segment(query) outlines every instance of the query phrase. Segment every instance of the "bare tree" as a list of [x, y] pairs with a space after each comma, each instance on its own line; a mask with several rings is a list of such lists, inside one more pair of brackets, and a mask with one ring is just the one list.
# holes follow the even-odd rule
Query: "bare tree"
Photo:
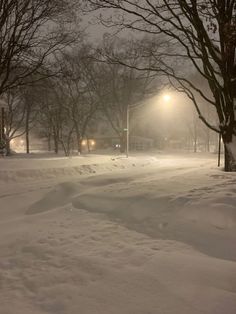
[[[102, 20], [106, 24], [130, 29], [153, 36], [149, 57], [153, 57], [153, 64], [148, 68], [156, 72], [166, 74], [171, 84], [178, 90], [186, 93], [193, 102], [200, 118], [208, 127], [222, 135], [225, 146], [225, 171], [236, 171], [236, 141], [235, 92], [236, 73], [235, 66], [236, 28], [236, 7], [235, 0], [209, 0], [205, 1], [187, 0], [162, 0], [158, 1], [146, 0], [139, 1], [133, 0], [88, 0], [91, 9], [113, 10], [110, 18]], [[219, 121], [219, 126], [212, 125], [202, 113], [195, 98], [193, 91], [197, 92], [200, 97], [211, 105], [215, 107]], [[206, 95], [199, 86], [193, 83], [187, 76], [185, 70], [180, 71], [176, 70], [176, 64], [181, 64], [191, 72], [191, 67], [198, 71], [203, 79], [208, 85], [211, 92], [210, 96]], [[155, 40], [160, 34], [164, 34], [168, 40], [166, 46], [160, 48], [155, 44]], [[145, 69], [142, 65], [139, 69]]]
[[[120, 148], [122, 153], [125, 150], [127, 137], [126, 134], [128, 126], [127, 125], [127, 113], [130, 106], [140, 103], [147, 98], [147, 94], [150, 93], [152, 78], [148, 70], [141, 73], [134, 68], [139, 64], [140, 60], [139, 56], [135, 52], [136, 48], [132, 41], [113, 38], [111, 41], [109, 37], [104, 39], [100, 52], [101, 55], [106, 55], [107, 59], [97, 64], [98, 73], [93, 79], [96, 94], [99, 100], [100, 108], [109, 121], [111, 126], [119, 138], [121, 147]], [[113, 62], [115, 53], [119, 60], [126, 60], [128, 59], [131, 65], [130, 67], [125, 67], [118, 62]]]
[[91, 52], [91, 47], [87, 45], [78, 50], [71, 53], [64, 54], [62, 62], [60, 61], [62, 77], [58, 83], [60, 86], [59, 92], [63, 94], [62, 97], [67, 108], [69, 116], [74, 127], [78, 153], [82, 153], [82, 149], [81, 144], [84, 137], [86, 137], [86, 133], [88, 125], [97, 109], [98, 103], [97, 99], [96, 99], [92, 84], [91, 79], [95, 74], [94, 69], [94, 64], [89, 57]]
[[51, 54], [71, 43], [74, 39], [74, 34], [71, 26], [71, 21], [75, 22], [75, 16], [72, 16], [71, 12], [73, 1], [61, 0], [1, 0], [0, 3], [0, 96], [9, 89], [25, 83], [27, 78], [36, 72], [39, 74], [41, 66]]
[[79, 49], [77, 49], [72, 52], [63, 53], [60, 57], [57, 57], [57, 67], [60, 74], [55, 77], [47, 79], [47, 83], [43, 85], [41, 105], [41, 111], [39, 123], [45, 127], [47, 137], [53, 138], [55, 151], [57, 153], [59, 149], [59, 144], [61, 145], [66, 155], [69, 155], [74, 143], [76, 143], [76, 148], [80, 154], [82, 150], [81, 144], [84, 137], [85, 139], [88, 126], [97, 108], [98, 103], [91, 82], [91, 78], [94, 74], [93, 63], [89, 57], [91, 47], [85, 45]]
[[48, 86], [43, 89], [43, 98], [41, 99], [40, 106], [40, 110], [41, 108], [38, 118], [38, 125], [39, 129], [42, 129], [42, 134], [47, 138], [48, 142], [48, 146], [49, 152], [51, 149], [51, 141], [53, 141], [53, 143], [54, 151], [57, 155], [59, 151], [59, 138], [60, 124], [61, 126], [60, 119], [61, 115], [60, 114], [60, 109], [58, 104], [55, 100], [55, 96], [53, 91], [51, 90], [52, 84], [51, 85], [47, 79], [48, 85]]
[[4, 101], [5, 99], [6, 107], [7, 111], [5, 119], [6, 119], [5, 124], [6, 127], [5, 132], [5, 142], [6, 154], [10, 156], [11, 150], [11, 141], [16, 138], [23, 135], [25, 133], [24, 124], [26, 113], [26, 109], [22, 96], [19, 91], [20, 90], [12, 90], [5, 93]]

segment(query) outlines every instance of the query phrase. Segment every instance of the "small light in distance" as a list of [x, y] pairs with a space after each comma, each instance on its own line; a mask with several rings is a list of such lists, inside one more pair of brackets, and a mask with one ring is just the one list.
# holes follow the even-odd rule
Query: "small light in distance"
[[95, 145], [95, 141], [93, 140], [92, 139], [90, 143], [93, 147]]
[[82, 143], [83, 147], [84, 146], [87, 144], [86, 140], [83, 140]]

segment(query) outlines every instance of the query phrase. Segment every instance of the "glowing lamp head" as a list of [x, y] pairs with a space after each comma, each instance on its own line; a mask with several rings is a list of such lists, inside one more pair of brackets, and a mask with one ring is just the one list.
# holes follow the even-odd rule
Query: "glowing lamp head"
[[170, 95], [166, 94], [163, 96], [163, 100], [166, 102], [169, 102], [171, 98]]
[[93, 140], [91, 140], [91, 145], [94, 146], [95, 145], [95, 141]]

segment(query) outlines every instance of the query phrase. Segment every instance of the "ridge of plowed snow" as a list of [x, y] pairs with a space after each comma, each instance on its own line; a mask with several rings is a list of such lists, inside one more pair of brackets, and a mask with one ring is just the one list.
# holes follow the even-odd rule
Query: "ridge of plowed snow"
[[158, 161], [155, 157], [143, 158], [139, 158], [131, 157], [128, 159], [124, 157], [104, 156], [94, 156], [89, 156], [86, 160], [86, 157], [61, 158], [31, 159], [26, 160], [22, 159], [12, 159], [0, 160], [0, 182], [6, 183], [11, 182], [22, 182], [38, 180], [43, 180], [76, 177], [82, 175], [96, 174], [119, 170], [120, 169], [125, 169], [138, 166], [146, 166]]

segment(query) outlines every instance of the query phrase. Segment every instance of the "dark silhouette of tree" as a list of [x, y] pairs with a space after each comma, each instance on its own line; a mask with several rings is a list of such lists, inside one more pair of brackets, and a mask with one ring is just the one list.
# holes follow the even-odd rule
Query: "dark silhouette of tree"
[[42, 96], [39, 98], [41, 111], [39, 115], [38, 125], [44, 128], [44, 132], [50, 143], [51, 137], [54, 141], [54, 149], [57, 154], [60, 147], [62, 147], [66, 155], [70, 154], [72, 149], [76, 148], [78, 153], [82, 153], [82, 141], [86, 136], [87, 130], [97, 108], [98, 104], [97, 98], [94, 89], [92, 79], [96, 75], [94, 69], [95, 62], [91, 62], [90, 56], [91, 52], [91, 47], [86, 45], [69, 52], [65, 52], [58, 57], [55, 66], [56, 70], [59, 74], [44, 81], [42, 85], [41, 92]]
[[37, 78], [40, 79], [40, 70], [43, 64], [49, 57], [53, 53], [68, 45], [75, 39], [73, 31], [70, 25], [76, 21], [76, 16], [72, 16], [72, 11], [73, 1], [61, 0], [0, 0], [0, 96], [5, 92], [10, 89], [25, 83], [27, 78], [33, 74], [37, 73]]
[[[141, 72], [136, 70], [135, 68], [139, 63], [141, 61], [139, 55], [136, 54], [136, 47], [135, 42], [128, 40], [122, 40], [115, 37], [111, 39], [109, 37], [105, 37], [98, 54], [93, 58], [98, 59], [95, 67], [97, 73], [93, 78], [94, 91], [99, 101], [99, 107], [107, 119], [119, 139], [121, 152], [124, 152], [126, 148], [127, 134], [128, 129], [127, 122], [127, 113], [131, 106], [142, 102], [147, 98], [152, 86], [152, 78], [149, 71]], [[114, 55], [119, 60], [129, 60], [131, 67], [125, 67], [114, 59]]]

